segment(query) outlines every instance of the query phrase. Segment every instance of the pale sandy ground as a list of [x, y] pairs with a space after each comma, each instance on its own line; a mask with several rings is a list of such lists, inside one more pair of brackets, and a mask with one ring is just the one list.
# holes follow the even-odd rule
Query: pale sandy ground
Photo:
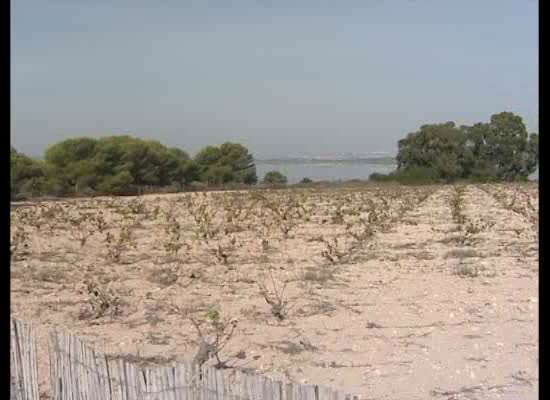
[[[236, 366], [251, 368], [276, 378], [332, 386], [359, 395], [364, 399], [538, 399], [538, 227], [527, 216], [503, 207], [515, 187], [495, 185], [490, 187], [466, 186], [463, 211], [468, 221], [487, 221], [495, 224], [484, 229], [468, 247], [453, 241], [457, 234], [450, 207], [451, 186], [430, 188], [432, 194], [392, 224], [389, 230], [378, 232], [356, 262], [336, 266], [334, 276], [323, 283], [304, 279], [304, 272], [322, 270], [321, 243], [308, 240], [320, 233], [327, 236], [342, 232], [342, 226], [321, 222], [324, 205], [314, 192], [307, 195], [314, 216], [310, 222], [300, 222], [291, 239], [272, 239], [275, 249], [262, 256], [255, 225], [239, 235], [242, 246], [235, 254], [230, 267], [187, 260], [178, 283], [164, 287], [148, 278], [162, 267], [161, 247], [163, 215], [156, 221], [144, 221], [137, 229], [138, 246], [121, 265], [106, 261], [102, 234], [93, 235], [82, 249], [68, 226], [49, 233], [30, 228], [30, 253], [12, 263], [11, 308], [15, 317], [36, 322], [40, 336], [39, 358], [44, 390], [47, 370], [46, 331], [58, 327], [84, 337], [104, 352], [173, 358], [177, 360], [192, 357], [196, 347], [196, 332], [169, 304], [201, 311], [215, 306], [224, 314], [239, 319], [236, 335], [222, 354], [228, 357], [245, 350], [245, 359], [235, 361]], [[87, 306], [85, 295], [77, 292], [84, 277], [99, 277], [128, 303], [120, 317], [79, 320], [79, 311]], [[277, 280], [290, 280], [286, 293], [291, 307], [288, 318], [280, 323], [271, 314], [255, 283], [268, 264], [276, 268]], [[462, 277], [455, 272], [469, 264], [478, 276]], [[147, 197], [147, 205], [164, 207], [167, 200]], [[530, 186], [524, 191], [534, 199], [538, 196], [538, 186]], [[398, 208], [399, 196], [391, 201], [393, 209]], [[501, 202], [487, 193], [501, 193]], [[363, 201], [355, 198], [351, 209]], [[413, 189], [401, 189], [404, 196]], [[181, 216], [186, 210], [180, 205]]]

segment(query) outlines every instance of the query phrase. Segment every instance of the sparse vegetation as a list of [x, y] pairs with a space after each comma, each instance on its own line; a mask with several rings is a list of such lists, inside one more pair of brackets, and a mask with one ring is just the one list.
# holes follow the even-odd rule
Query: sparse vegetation
[[[538, 204], [536, 185], [504, 185], [408, 186], [375, 184], [357, 187], [306, 187], [290, 189], [153, 195], [125, 198], [100, 198], [11, 204], [12, 297], [15, 310], [26, 318], [72, 326], [125, 354], [147, 349], [140, 359], [152, 359], [160, 353], [175, 361], [194, 358], [197, 364], [210, 363], [222, 368], [250, 366], [257, 369], [286, 371], [293, 379], [308, 376], [289, 367], [292, 360], [311, 366], [310, 354], [320, 349], [324, 357], [342, 357], [356, 349], [333, 345], [348, 339], [352, 328], [357, 346], [381, 359], [387, 356], [377, 347], [368, 347], [376, 340], [386, 340], [399, 349], [415, 343], [415, 338], [430, 334], [412, 323], [407, 332], [388, 333], [385, 319], [403, 312], [407, 319], [425, 323], [426, 309], [434, 310], [430, 321], [451, 321], [447, 307], [459, 296], [467, 303], [469, 290], [474, 291], [476, 305], [490, 303], [503, 279], [532, 279], [536, 274], [537, 244], [531, 221]], [[327, 368], [354, 368], [352, 363], [323, 360]], [[456, 324], [471, 320], [469, 315], [463, 315], [453, 307]], [[522, 307], [527, 304], [514, 297], [512, 305]], [[445, 323], [435, 326], [445, 335]], [[184, 311], [171, 305], [183, 304]], [[374, 322], [368, 326], [363, 316]]]
[[450, 202], [452, 217], [456, 224], [460, 227], [464, 225], [465, 221], [465, 217], [463, 213], [463, 209], [464, 199], [463, 201], [464, 187], [455, 186], [452, 195]]
[[10, 244], [10, 255], [12, 260], [16, 260], [24, 255], [29, 247], [28, 240], [29, 240], [29, 236], [27, 232], [23, 226], [17, 226], [11, 239]]
[[217, 361], [216, 367], [221, 368], [226, 366], [228, 360], [222, 361], [220, 358], [220, 353], [233, 337], [239, 320], [232, 318], [223, 318], [218, 310], [209, 310], [204, 318], [200, 321], [195, 320], [192, 316], [188, 315], [187, 319], [192, 323], [196, 330], [198, 336], [199, 346], [198, 350], [193, 359], [193, 363], [200, 367], [206, 363], [210, 358], [215, 357]]
[[86, 279], [83, 283], [83, 287], [79, 293], [86, 295], [87, 297], [87, 307], [82, 308], [79, 317], [81, 319], [97, 319], [107, 315], [114, 317], [119, 316], [122, 311], [122, 302], [120, 296], [111, 288], [107, 288], [95, 281]]
[[263, 179], [263, 183], [269, 185], [283, 185], [287, 183], [287, 177], [280, 172], [278, 171], [271, 171], [266, 173]]
[[288, 282], [279, 282], [274, 278], [273, 269], [269, 268], [268, 272], [269, 282], [268, 284], [266, 277], [258, 281], [259, 292], [266, 302], [271, 308], [271, 314], [280, 321], [286, 319], [288, 311], [288, 301], [285, 295], [285, 290]]
[[116, 262], [120, 262], [124, 254], [131, 248], [136, 248], [136, 244], [132, 235], [132, 231], [126, 226], [123, 226], [117, 236], [108, 231], [105, 238], [105, 242], [107, 250], [107, 258], [112, 261]]

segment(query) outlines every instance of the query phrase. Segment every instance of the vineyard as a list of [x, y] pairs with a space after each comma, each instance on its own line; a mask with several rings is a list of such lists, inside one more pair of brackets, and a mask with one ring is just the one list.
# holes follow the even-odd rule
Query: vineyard
[[[538, 390], [538, 183], [440, 186], [368, 186], [352, 189], [338, 188], [189, 193], [117, 198], [103, 197], [11, 204], [11, 314], [47, 329], [61, 327], [97, 346], [102, 351], [148, 365], [188, 359], [222, 368], [246, 368], [285, 381], [329, 385], [378, 399], [472, 398], [495, 399], [534, 398]], [[48, 364], [45, 333], [38, 348], [39, 368]]]

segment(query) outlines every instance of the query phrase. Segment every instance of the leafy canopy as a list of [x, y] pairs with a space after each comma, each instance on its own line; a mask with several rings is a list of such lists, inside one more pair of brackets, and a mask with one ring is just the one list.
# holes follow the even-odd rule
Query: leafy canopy
[[417, 132], [411, 133], [398, 142], [398, 151], [397, 158], [398, 168], [395, 175], [403, 175], [411, 171], [429, 171], [437, 179], [448, 181], [464, 178], [482, 178], [498, 180], [506, 180], [525, 179], [537, 169], [539, 155], [538, 144], [538, 134], [533, 133], [529, 135], [521, 117], [509, 112], [504, 112], [491, 116], [489, 123], [477, 123], [471, 126], [458, 127], [452, 122], [423, 125]]
[[287, 182], [287, 177], [280, 172], [278, 171], [270, 171], [265, 174], [265, 175], [263, 179], [263, 183], [266, 184], [286, 184]]
[[256, 171], [253, 157], [243, 145], [229, 142], [225, 143], [220, 146], [207, 146], [198, 153], [193, 161], [185, 151], [178, 148], [165, 146], [156, 140], [145, 140], [128, 136], [110, 136], [97, 139], [84, 137], [68, 139], [54, 144], [47, 148], [43, 162], [34, 160], [18, 152], [12, 147], [10, 152], [12, 173], [11, 182], [11, 194], [24, 193], [32, 194], [49, 193], [58, 195], [73, 192], [97, 191], [102, 192], [124, 192], [140, 187], [171, 187], [180, 188], [199, 180], [211, 184], [236, 183], [253, 184], [257, 182]]
[[253, 157], [249, 152], [247, 148], [238, 143], [226, 142], [219, 146], [208, 146], [198, 152], [194, 159], [199, 167], [201, 180], [209, 184], [222, 184], [231, 182], [249, 184], [255, 184], [257, 181], [256, 169]]

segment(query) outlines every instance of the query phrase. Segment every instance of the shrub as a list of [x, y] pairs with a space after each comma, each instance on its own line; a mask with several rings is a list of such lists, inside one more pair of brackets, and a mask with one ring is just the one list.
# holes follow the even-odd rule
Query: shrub
[[194, 181], [189, 184], [189, 188], [194, 191], [199, 191], [206, 190], [207, 188], [207, 184], [203, 182], [198, 181]]
[[270, 171], [265, 174], [263, 181], [264, 184], [286, 184], [287, 182], [287, 177], [280, 172], [278, 171]]
[[388, 182], [396, 180], [389, 174], [385, 174], [374, 172], [376, 173], [372, 173], [369, 177], [369, 180], [376, 182]]
[[409, 184], [413, 185], [422, 184], [430, 184], [438, 182], [441, 180], [440, 174], [438, 172], [435, 168], [425, 167], [411, 167], [406, 169], [399, 169], [389, 174], [373, 173], [369, 176], [369, 180], [376, 182], [397, 182], [403, 184]]
[[440, 181], [440, 176], [438, 172], [435, 168], [425, 167], [411, 167], [406, 169], [396, 171], [390, 174], [396, 181], [402, 184], [431, 184]]

